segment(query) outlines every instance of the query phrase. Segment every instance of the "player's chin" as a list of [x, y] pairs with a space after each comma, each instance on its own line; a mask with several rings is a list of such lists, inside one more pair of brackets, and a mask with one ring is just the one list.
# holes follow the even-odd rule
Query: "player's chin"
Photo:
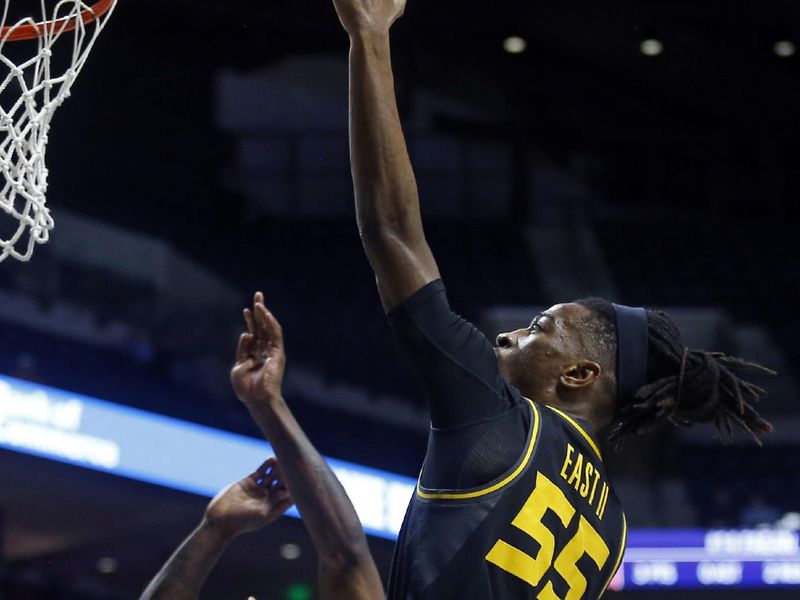
[[495, 346], [494, 350], [498, 365], [499, 370], [502, 377], [509, 381], [509, 376], [511, 371], [510, 366], [511, 359], [510, 350]]

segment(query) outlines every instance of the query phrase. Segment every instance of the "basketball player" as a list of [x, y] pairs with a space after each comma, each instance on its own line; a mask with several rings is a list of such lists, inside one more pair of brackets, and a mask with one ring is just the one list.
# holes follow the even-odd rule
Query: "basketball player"
[[267, 461], [256, 472], [227, 488], [211, 501], [199, 526], [175, 552], [143, 593], [141, 600], [181, 600], [197, 598], [204, 581], [229, 543], [237, 536], [262, 527], [274, 521], [295, 501], [318, 555], [320, 597], [326, 600], [378, 600], [384, 598], [384, 590], [356, 512], [339, 481], [296, 422], [281, 394], [285, 357], [281, 326], [265, 306], [262, 293], [256, 293], [253, 308], [244, 310], [248, 331], [241, 335], [231, 379], [236, 395], [246, 406], [279, 457], [282, 471], [274, 458]]
[[596, 298], [558, 304], [535, 316], [529, 325], [498, 336], [495, 348], [476, 328], [451, 311], [437, 265], [423, 233], [416, 182], [407, 153], [396, 104], [390, 58], [389, 28], [404, 12], [405, 0], [333, 0], [340, 20], [350, 39], [350, 147], [358, 226], [384, 308], [428, 396], [432, 418], [428, 447], [416, 494], [410, 503], [395, 551], [387, 596], [392, 600], [596, 599], [603, 593], [621, 561], [626, 537], [626, 519], [608, 478], [600, 450], [599, 432], [606, 430], [615, 444], [669, 421], [681, 425], [712, 421], [726, 438], [736, 426], [756, 437], [772, 429], [750, 405], [766, 392], [734, 375], [732, 367], [765, 368], [730, 357], [686, 348], [672, 320], [663, 312], [620, 306]]

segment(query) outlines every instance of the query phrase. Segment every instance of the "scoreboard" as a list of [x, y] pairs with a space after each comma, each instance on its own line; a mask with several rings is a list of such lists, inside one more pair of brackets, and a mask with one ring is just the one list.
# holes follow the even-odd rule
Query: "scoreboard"
[[800, 533], [796, 531], [771, 529], [741, 530], [658, 529], [640, 529], [629, 531], [627, 547], [622, 566], [612, 582], [610, 589], [635, 589], [728, 587], [734, 588], [784, 587], [800, 586]]

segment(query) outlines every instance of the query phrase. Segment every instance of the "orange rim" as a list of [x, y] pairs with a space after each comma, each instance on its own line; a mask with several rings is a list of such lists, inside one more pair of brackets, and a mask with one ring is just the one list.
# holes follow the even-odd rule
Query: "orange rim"
[[[6, 26], [2, 28], [2, 33], [0, 36], [0, 42], [29, 40], [38, 38], [43, 36], [47, 30], [52, 31], [57, 30], [61, 32], [68, 32], [73, 30], [77, 27], [76, 17], [65, 17], [51, 21], [46, 21], [34, 24], [28, 24], [17, 27], [13, 26]], [[84, 25], [99, 18], [107, 12], [108, 12], [116, 0], [99, 0], [90, 8], [82, 11], [80, 18]]]

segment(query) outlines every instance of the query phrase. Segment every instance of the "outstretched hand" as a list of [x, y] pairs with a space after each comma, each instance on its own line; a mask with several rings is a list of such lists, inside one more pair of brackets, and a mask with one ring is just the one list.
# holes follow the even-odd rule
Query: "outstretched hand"
[[262, 292], [257, 292], [254, 297], [253, 309], [244, 308], [244, 317], [248, 331], [240, 336], [235, 363], [231, 373], [231, 380], [234, 391], [240, 401], [250, 408], [256, 405], [273, 401], [281, 398], [281, 389], [286, 360], [281, 326], [264, 304], [264, 298]]
[[406, 0], [334, 0], [334, 4], [342, 26], [351, 37], [357, 34], [368, 33], [387, 33], [392, 25], [403, 13], [405, 9]]
[[228, 537], [234, 537], [263, 527], [273, 522], [292, 506], [292, 501], [284, 483], [277, 459], [271, 457], [253, 473], [223, 490], [211, 501], [206, 510], [205, 517], [206, 524], [217, 529]]

